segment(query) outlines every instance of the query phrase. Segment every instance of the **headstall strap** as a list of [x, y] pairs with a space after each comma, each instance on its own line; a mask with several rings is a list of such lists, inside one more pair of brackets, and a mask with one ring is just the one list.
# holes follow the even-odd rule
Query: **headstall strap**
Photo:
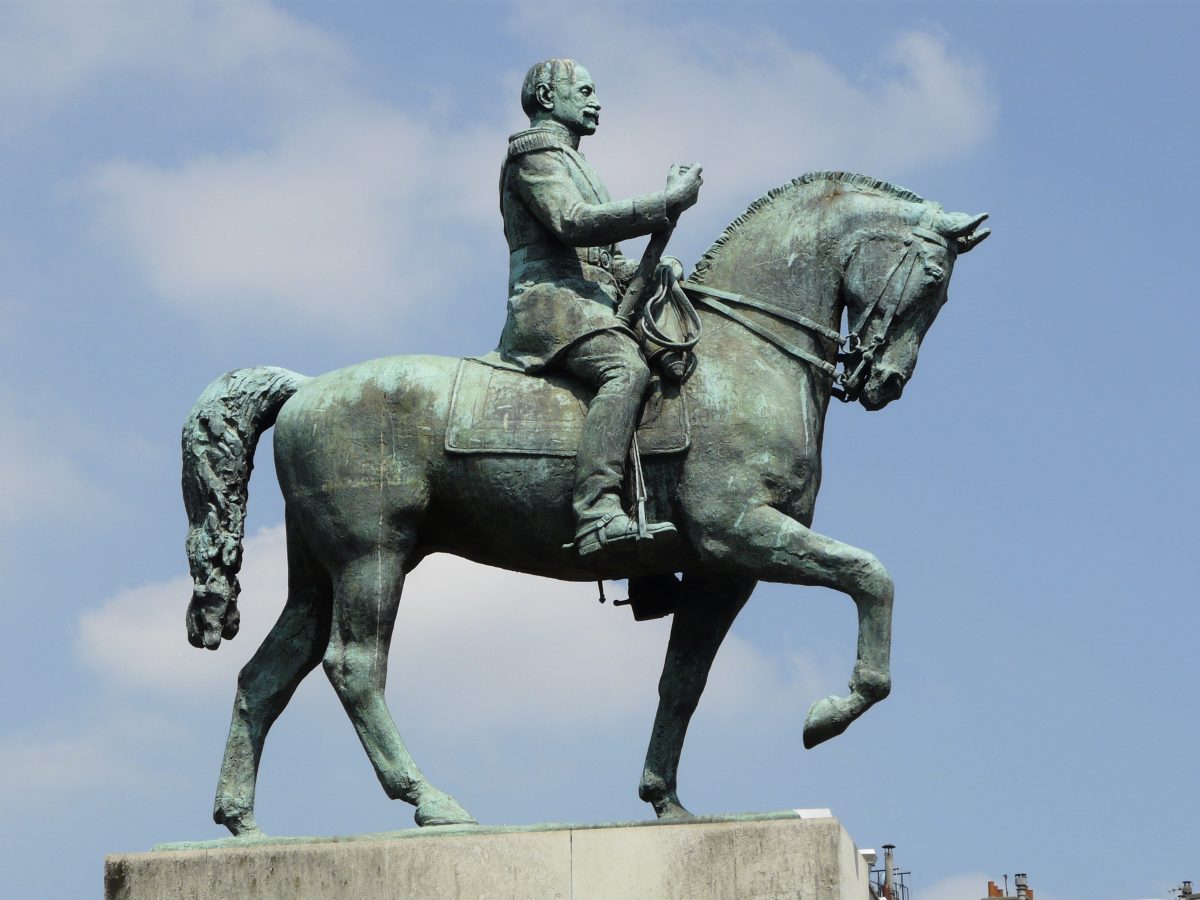
[[[846, 349], [838, 355], [843, 370], [837, 374], [832, 394], [843, 402], [852, 402], [857, 399], [861, 391], [860, 379], [864, 370], [873, 360], [875, 354], [885, 342], [893, 320], [905, 295], [919, 256], [919, 249], [914, 244], [914, 236], [947, 247], [946, 241], [933, 231], [917, 226], [912, 229], [911, 236], [901, 239], [904, 247], [897, 257], [878, 293], [860, 316], [857, 324], [846, 337]], [[897, 274], [907, 261], [908, 265], [903, 282], [885, 312], [881, 326], [865, 347], [860, 336], [862, 331], [886, 294]], [[849, 369], [852, 362], [856, 362], [853, 369]]]
[[918, 226], [912, 229], [912, 233], [916, 236], [947, 249], [950, 249], [950, 244], [945, 237], [932, 230]]

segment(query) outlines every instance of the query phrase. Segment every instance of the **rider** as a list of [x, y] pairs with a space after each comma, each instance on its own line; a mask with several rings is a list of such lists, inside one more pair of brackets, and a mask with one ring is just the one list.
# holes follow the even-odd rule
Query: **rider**
[[[624, 511], [619, 497], [626, 457], [650, 375], [632, 331], [615, 313], [621, 292], [638, 265], [622, 256], [615, 242], [664, 230], [696, 202], [702, 179], [700, 166], [672, 166], [665, 190], [614, 203], [592, 167], [578, 151], [580, 138], [596, 132], [600, 109], [593, 80], [585, 68], [569, 59], [550, 59], [532, 66], [523, 82], [520, 99], [531, 126], [511, 136], [500, 179], [500, 203], [510, 254], [509, 296], [507, 318], [498, 349], [503, 357], [532, 373], [557, 367], [596, 389], [588, 409], [577, 454], [573, 502], [576, 525], [575, 547], [584, 556], [613, 543], [638, 538], [638, 525]], [[648, 536], [675, 531], [670, 523], [648, 524]]]

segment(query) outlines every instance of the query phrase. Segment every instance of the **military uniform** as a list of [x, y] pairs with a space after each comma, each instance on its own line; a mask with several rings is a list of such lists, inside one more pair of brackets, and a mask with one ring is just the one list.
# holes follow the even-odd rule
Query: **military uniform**
[[629, 330], [614, 316], [620, 293], [638, 264], [621, 256], [615, 242], [664, 230], [669, 224], [664, 191], [625, 201], [613, 202], [593, 168], [576, 148], [578, 140], [564, 128], [548, 125], [512, 134], [500, 179], [500, 203], [510, 254], [508, 315], [498, 350], [507, 359], [532, 372], [552, 365], [573, 343], [602, 330]]
[[[518, 132], [511, 137], [500, 180], [500, 205], [511, 256], [507, 318], [498, 349], [502, 357], [533, 373], [551, 367], [565, 370], [597, 390], [587, 412], [577, 456], [574, 504], [579, 552], [587, 553], [605, 546], [607, 525], [625, 515], [619, 497], [625, 460], [639, 410], [650, 376], [633, 333], [615, 314], [621, 292], [638, 266], [622, 256], [615, 242], [663, 230], [670, 225], [664, 191], [614, 203], [594, 170], [578, 150], [578, 138], [555, 122]], [[669, 524], [651, 525], [651, 533], [674, 530]]]

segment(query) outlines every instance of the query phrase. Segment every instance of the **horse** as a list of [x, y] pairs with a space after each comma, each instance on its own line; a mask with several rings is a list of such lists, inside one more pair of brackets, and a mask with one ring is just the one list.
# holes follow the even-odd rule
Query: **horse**
[[[943, 303], [956, 257], [986, 238], [985, 215], [954, 214], [908, 190], [862, 175], [821, 171], [799, 177], [759, 198], [719, 236], [684, 284], [703, 327], [693, 372], [680, 389], [689, 405], [690, 445], [684, 453], [645, 458], [643, 476], [654, 521], [674, 523], [676, 536], [614, 546], [609, 554], [582, 557], [571, 551], [573, 459], [565, 455], [449, 453], [444, 440], [458, 359], [426, 356], [379, 358], [314, 378], [268, 366], [232, 371], [207, 387], [183, 427], [184, 496], [190, 524], [186, 546], [195, 588], [186, 617], [190, 643], [211, 650], [238, 632], [237, 598], [248, 484], [257, 440], [273, 423], [276, 470], [285, 502], [289, 594], [278, 620], [240, 675], [212, 816], [236, 835], [261, 835], [253, 814], [255, 785], [266, 734], [304, 676], [322, 664], [388, 796], [413, 804], [418, 826], [475, 823], [458, 801], [429, 782], [408, 752], [384, 700], [387, 656], [405, 576], [429, 554], [441, 552], [516, 571], [578, 582], [629, 578], [631, 584], [676, 585], [673, 619], [639, 794], [662, 820], [690, 818], [677, 793], [677, 770], [686, 732], [721, 642], [759, 580], [831, 588], [850, 596], [858, 611], [857, 656], [845, 694], [814, 701], [804, 723], [804, 745], [810, 748], [839, 734], [889, 692], [893, 581], [875, 555], [811, 529], [820, 480], [823, 421], [833, 395], [875, 411], [900, 397], [916, 365], [919, 346]], [[850, 333], [838, 333], [844, 312]]]

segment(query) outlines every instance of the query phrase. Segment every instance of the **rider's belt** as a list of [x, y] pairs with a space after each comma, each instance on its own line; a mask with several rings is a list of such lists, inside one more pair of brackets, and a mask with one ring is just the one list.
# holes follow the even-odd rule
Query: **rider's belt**
[[578, 252], [582, 261], [595, 266], [611, 271], [613, 259], [611, 251], [609, 247], [589, 247], [587, 248], [580, 248]]
[[613, 255], [611, 246], [603, 247], [571, 248], [563, 248], [563, 252], [547, 252], [542, 248], [535, 247], [518, 249], [510, 253], [510, 267], [517, 267], [539, 261], [567, 260], [578, 259], [580, 262], [612, 272]]

